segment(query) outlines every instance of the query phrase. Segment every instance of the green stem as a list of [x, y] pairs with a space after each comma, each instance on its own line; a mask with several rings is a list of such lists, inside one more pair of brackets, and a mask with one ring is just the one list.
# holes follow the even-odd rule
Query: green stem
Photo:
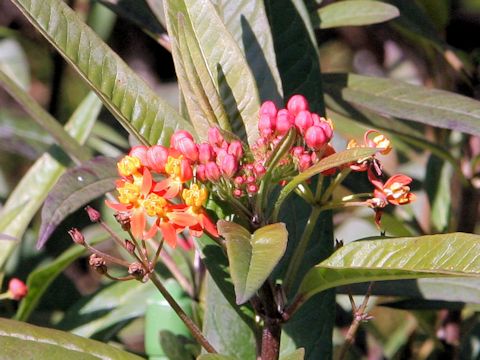
[[207, 352], [212, 353], [218, 353], [214, 348], [204, 336], [196, 324], [192, 321], [166, 289], [161, 282], [156, 273], [153, 272], [149, 274], [150, 281], [151, 280], [160, 292], [165, 299], [191, 332], [192, 335]]
[[[319, 204], [323, 203], [328, 200], [337, 186], [343, 182], [343, 181], [348, 175], [351, 171], [351, 169], [349, 168], [345, 168], [347, 169], [342, 170], [336, 177], [321, 196], [320, 199]], [[317, 191], [317, 196], [320, 196], [318, 192]]]
[[305, 228], [299, 243], [296, 247], [293, 254], [292, 258], [287, 269], [284, 281], [284, 290], [288, 293], [292, 287], [297, 276], [298, 271], [309, 243], [317, 221], [321, 212], [322, 211], [320, 207], [313, 207], [312, 209]]
[[64, 129], [62, 125], [38, 104], [35, 100], [4, 72], [0, 69], [0, 86], [4, 88], [24, 109], [32, 118], [36, 122], [49, 133], [67, 154], [78, 164], [91, 159], [87, 151]]

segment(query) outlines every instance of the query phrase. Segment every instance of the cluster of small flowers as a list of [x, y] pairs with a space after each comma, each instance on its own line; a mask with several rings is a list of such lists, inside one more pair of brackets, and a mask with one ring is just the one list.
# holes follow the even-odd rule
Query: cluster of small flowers
[[[374, 156], [367, 158], [358, 160], [355, 164], [350, 164], [350, 168], [355, 171], [367, 171], [369, 181], [374, 187], [373, 197], [367, 200], [366, 204], [374, 209], [376, 213], [375, 221], [379, 226], [382, 214], [382, 210], [389, 204], [396, 205], [403, 205], [408, 204], [414, 201], [416, 197], [410, 190], [409, 184], [413, 181], [412, 178], [402, 174], [397, 174], [392, 176], [384, 182], [382, 180], [382, 167], [378, 160]], [[364, 135], [364, 144], [359, 144], [354, 140], [350, 140], [346, 149], [361, 147], [369, 147], [378, 148], [380, 154], [385, 155], [389, 154], [392, 149], [390, 141], [386, 136], [375, 130], [368, 130]]]
[[[175, 247], [177, 242], [177, 234], [188, 228], [192, 236], [199, 237], [206, 231], [217, 238], [218, 234], [216, 227], [207, 214], [204, 207], [208, 197], [208, 189], [194, 181], [194, 165], [200, 157], [191, 135], [185, 131], [180, 131], [172, 135], [170, 149], [160, 145], [150, 147], [142, 146], [133, 147], [128, 155], [121, 159], [117, 164], [118, 172], [121, 177], [117, 182], [118, 204], [107, 201], [107, 205], [118, 212], [117, 219], [121, 219], [136, 239], [148, 239], [153, 237], [157, 231], [161, 232], [165, 240], [170, 246]], [[147, 218], [152, 219], [153, 225], [147, 230]]]
[[305, 97], [301, 95], [294, 95], [288, 100], [286, 108], [278, 109], [273, 102], [267, 101], [262, 104], [259, 115], [259, 123], [258, 125], [260, 136], [255, 145], [257, 152], [263, 153], [265, 158], [287, 133], [291, 128], [295, 128], [299, 135], [297, 145], [292, 147], [290, 153], [299, 171], [304, 171], [315, 163], [323, 156], [331, 154], [335, 152], [329, 143], [333, 135], [333, 126], [331, 120], [309, 111], [309, 104]]
[[[308, 101], [301, 95], [294, 95], [288, 100], [286, 108], [279, 109], [272, 101], [267, 101], [262, 104], [259, 113], [258, 131], [260, 136], [252, 147], [253, 160], [239, 166], [239, 171], [234, 180], [234, 189], [233, 194], [237, 197], [254, 194], [258, 191], [259, 182], [267, 170], [265, 166], [268, 159], [277, 146], [292, 128], [296, 130], [295, 141], [284, 158], [279, 161], [278, 168], [289, 169], [293, 163], [295, 172], [306, 170], [325, 156], [335, 153], [334, 148], [328, 144], [333, 135], [333, 127], [331, 121], [320, 116], [310, 111]], [[286, 179], [289, 175], [288, 170], [283, 174]], [[335, 173], [335, 168], [326, 174]]]

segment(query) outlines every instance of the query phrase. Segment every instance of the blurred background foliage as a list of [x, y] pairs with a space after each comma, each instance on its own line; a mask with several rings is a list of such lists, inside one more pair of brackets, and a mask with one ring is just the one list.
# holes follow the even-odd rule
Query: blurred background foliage
[[[385, 0], [400, 9], [400, 16], [383, 23], [366, 26], [336, 26], [322, 20], [321, 9], [335, 1], [307, 1], [311, 12], [320, 53], [322, 73], [347, 72], [401, 80], [413, 84], [450, 91], [480, 100], [480, 0]], [[376, 127], [392, 135], [396, 150], [395, 155], [384, 160], [386, 171], [390, 173], [401, 171], [415, 178], [415, 191], [419, 199], [413, 207], [398, 209], [384, 216], [383, 223], [388, 235], [404, 236], [457, 231], [478, 233], [478, 214], [480, 178], [480, 138], [453, 131], [406, 122], [390, 121], [365, 109], [348, 114], [337, 111], [329, 96], [329, 81], [325, 75], [326, 102], [336, 127], [335, 146], [343, 147], [352, 136], [359, 139], [367, 127]], [[0, 302], [0, 316], [28, 319], [32, 323], [69, 330], [82, 335], [119, 344], [132, 351], [143, 354], [143, 317], [146, 305], [140, 301], [131, 307], [132, 299], [144, 299], [151, 290], [136, 283], [112, 284], [91, 272], [80, 250], [65, 257], [65, 251], [71, 246], [66, 230], [73, 226], [85, 228], [88, 237], [100, 242], [104, 236], [81, 210], [71, 215], [56, 229], [47, 245], [40, 252], [35, 248], [40, 222], [38, 214], [26, 231], [22, 243], [8, 261], [5, 276], [24, 279], [35, 270], [48, 269], [38, 275], [38, 283], [53, 281], [31, 313], [12, 302]], [[373, 320], [362, 325], [350, 358], [386, 359], [480, 359], [480, 282], [453, 280], [422, 279], [402, 282], [401, 286], [386, 282], [374, 286], [375, 297], [370, 303]], [[86, 85], [8, 0], [0, 1], [0, 62], [5, 63], [24, 89], [64, 125], [89, 92]], [[178, 90], [171, 53], [162, 46], [163, 26], [150, 14], [140, 12], [127, 1], [105, 1], [69, 0], [69, 5], [159, 94], [178, 109]], [[8, 94], [0, 88], [0, 203], [4, 203], [17, 183], [35, 161], [53, 145], [53, 138], [35, 123]], [[86, 146], [93, 154], [117, 157], [129, 148], [127, 132], [103, 108], [86, 142]], [[373, 223], [371, 212], [363, 210], [340, 211], [334, 217], [336, 239], [346, 242], [378, 233]], [[361, 296], [367, 288], [361, 284], [338, 290], [334, 344], [340, 345], [352, 319], [347, 291]], [[363, 182], [353, 177], [340, 192], [339, 197], [361, 189]], [[187, 264], [178, 253], [180, 268], [188, 273]]]

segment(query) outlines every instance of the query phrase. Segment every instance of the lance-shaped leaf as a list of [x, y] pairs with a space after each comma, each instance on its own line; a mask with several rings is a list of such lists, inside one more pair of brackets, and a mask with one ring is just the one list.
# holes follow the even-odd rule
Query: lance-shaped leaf
[[58, 181], [49, 193], [42, 209], [42, 220], [37, 243], [37, 248], [41, 248], [45, 243], [56, 228], [66, 217], [86, 204], [109, 191], [115, 189], [115, 181], [118, 177], [116, 166], [116, 160], [112, 158], [102, 157], [98, 157], [90, 160], [77, 167], [68, 170]]
[[158, 143], [167, 144], [172, 133], [178, 128], [190, 130], [191, 126], [170, 106], [155, 94], [153, 90], [124, 63], [117, 54], [110, 49], [93, 31], [80, 20], [73, 10], [60, 0], [11, 0], [35, 27], [59, 52], [97, 94], [101, 98], [105, 105], [125, 128], [139, 139], [143, 144], [154, 144]]
[[282, 96], [282, 88], [280, 75], [277, 67], [275, 53], [273, 46], [273, 38], [268, 20], [264, 2], [260, 1], [240, 0], [236, 1], [224, 0], [213, 0], [212, 2], [215, 6], [226, 27], [236, 42], [242, 50], [256, 82], [260, 97], [262, 101], [271, 100], [281, 106]]
[[[50, 152], [43, 155], [35, 163], [17, 185], [0, 212], [0, 218], [7, 216], [13, 212], [17, 213], [11, 221], [1, 224], [0, 229], [1, 233], [20, 239], [25, 231], [28, 225], [40, 207], [47, 196], [49, 191], [66, 169], [65, 165], [59, 161], [63, 160], [58, 149], [53, 148]], [[91, 92], [82, 102], [74, 113], [65, 127], [69, 134], [73, 137], [81, 144], [85, 142], [97, 117], [101, 107], [101, 103], [95, 95]], [[4, 242], [0, 241], [0, 268], [2, 268], [14, 247], [15, 243], [11, 242]]]
[[311, 110], [324, 115], [324, 108], [322, 86], [322, 80], [319, 63], [318, 52], [318, 47], [315, 40], [315, 34], [310, 22], [310, 17], [303, 0], [265, 0], [264, 3], [271, 30], [278, 69], [281, 79], [285, 101], [294, 94], [302, 94], [308, 99]]
[[0, 321], [0, 347], [2, 350], [2, 357], [6, 359], [23, 359], [54, 360], [66, 359], [75, 360], [92, 360], [96, 359], [113, 360], [140, 360], [142, 358], [113, 346], [102, 343], [94, 340], [88, 339], [57, 330], [40, 327], [17, 321], [2, 318]]
[[98, 1], [120, 16], [130, 21], [141, 28], [154, 37], [158, 36], [166, 32], [163, 26], [159, 21], [145, 0], [100, 0]]
[[346, 26], [354, 26], [369, 25], [384, 22], [399, 16], [400, 14], [398, 10], [395, 6], [378, 1], [366, 0], [348, 0], [345, 1], [329, 4], [320, 8], [317, 12], [319, 19], [319, 27], [323, 29]]
[[58, 325], [61, 329], [67, 329], [74, 334], [86, 337], [89, 337], [116, 324], [136, 318], [145, 314], [147, 303], [145, 300], [153, 296], [157, 291], [151, 282], [144, 283], [129, 281], [127, 282], [115, 282], [92, 295], [81, 299], [68, 311], [65, 317]]
[[301, 348], [294, 351], [294, 352], [280, 357], [280, 360], [303, 360], [305, 355], [305, 349], [303, 348]]
[[[198, 79], [202, 85], [208, 98], [212, 100], [210, 106], [216, 115], [222, 111], [222, 106], [227, 114], [230, 125], [234, 132], [247, 140], [249, 144], [253, 144], [258, 136], [257, 125], [258, 111], [260, 104], [254, 78], [240, 49], [226, 28], [212, 3], [208, 0], [166, 0], [167, 25], [170, 35], [174, 38], [179, 38], [179, 13], [183, 17], [185, 24], [185, 33], [191, 58], [198, 74]], [[179, 52], [178, 44], [172, 47], [177, 69], [181, 73], [187, 70], [182, 61], [184, 54]], [[186, 85], [181, 85], [182, 90], [186, 89]]]
[[441, 90], [434, 90], [408, 84], [402, 81], [349, 74], [328, 74], [323, 77], [326, 92], [334, 96], [340, 96], [345, 100], [353, 104], [384, 114], [418, 122], [429, 125], [463, 132], [475, 135], [480, 135], [480, 102], [464, 96]]
[[218, 228], [220, 235], [226, 239], [226, 245], [232, 279], [235, 287], [236, 299], [237, 304], [241, 304], [249, 300], [262, 285], [271, 273], [285, 252], [288, 239], [288, 233], [285, 224], [279, 223], [268, 225], [260, 228], [252, 234], [242, 226], [235, 223], [221, 220], [218, 224]]
[[273, 219], [277, 218], [282, 204], [283, 202], [288, 196], [299, 184], [324, 171], [334, 168], [365, 158], [370, 157], [378, 151], [376, 148], [355, 148], [349, 149], [336, 153], [324, 158], [310, 168], [296, 176], [282, 189], [274, 207], [274, 212]]
[[407, 238], [395, 238], [375, 240], [368, 240], [353, 242], [341, 248], [330, 257], [316, 266], [307, 273], [300, 287], [299, 292], [302, 301], [321, 291], [337, 286], [370, 281], [423, 278], [434, 277], [457, 277], [461, 276], [480, 277], [480, 236], [466, 233], [453, 233]]

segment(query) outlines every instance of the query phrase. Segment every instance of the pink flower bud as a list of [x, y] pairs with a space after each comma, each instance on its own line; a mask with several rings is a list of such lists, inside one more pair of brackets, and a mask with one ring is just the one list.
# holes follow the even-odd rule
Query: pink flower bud
[[233, 155], [229, 154], [226, 154], [221, 164], [221, 170], [223, 174], [230, 178], [231, 177], [235, 174], [238, 168], [238, 162]]
[[18, 301], [25, 297], [28, 293], [28, 289], [25, 283], [22, 281], [16, 278], [12, 278], [9, 282], [8, 289], [12, 299]]
[[247, 191], [252, 194], [257, 192], [258, 190], [258, 186], [255, 184], [251, 184], [247, 186]]
[[215, 162], [211, 161], [212, 162], [208, 162], [205, 166], [205, 175], [208, 180], [214, 182], [218, 181], [221, 175], [220, 173], [220, 169], [219, 168]]
[[241, 176], [237, 176], [236, 178], [235, 176], [234, 183], [237, 185], [242, 185], [244, 182], [244, 178]]
[[257, 180], [256, 179], [254, 176], [250, 175], [248, 176], [247, 176], [246, 180], [247, 184], [253, 183]]
[[94, 222], [98, 222], [101, 218], [101, 214], [95, 209], [89, 206], [86, 206], [85, 209], [89, 217], [90, 221]]
[[212, 160], [213, 156], [213, 150], [210, 144], [206, 143], [202, 143], [198, 145], [198, 159], [200, 163], [205, 164]]
[[85, 245], [85, 239], [82, 233], [77, 228], [73, 228], [68, 231], [68, 232], [74, 242], [79, 245]]
[[191, 161], [194, 162], [198, 160], [198, 150], [197, 146], [194, 141], [186, 137], [185, 137], [178, 140], [175, 145], [175, 149], [176, 149], [181, 152], [181, 154]]
[[300, 171], [304, 171], [310, 167], [311, 165], [311, 159], [310, 155], [306, 154], [304, 154], [300, 157], [299, 162], [299, 169]]
[[297, 146], [293, 148], [292, 151], [293, 156], [297, 158], [300, 158], [301, 154], [302, 156], [304, 152], [304, 148], [299, 146]]
[[258, 163], [254, 165], [254, 169], [255, 173], [257, 176], [261, 176], [261, 175], [265, 174], [266, 170], [264, 166], [262, 164]]
[[234, 156], [237, 161], [241, 159], [243, 155], [243, 148], [241, 142], [237, 140], [235, 140], [231, 142], [228, 148], [228, 154], [230, 154]]
[[219, 130], [217, 127], [213, 127], [208, 129], [208, 142], [213, 146], [217, 146], [221, 147], [221, 146], [224, 141], [224, 139]]
[[254, 168], [253, 164], [249, 163], [250, 164], [247, 164], [243, 167], [248, 171], [253, 171], [254, 169]]
[[298, 113], [295, 118], [295, 124], [300, 133], [303, 135], [307, 130], [309, 128], [313, 125], [313, 121], [311, 113], [309, 111], [303, 110]]
[[180, 140], [187, 138], [193, 141], [194, 140], [192, 135], [187, 131], [183, 130], [177, 130], [171, 137], [170, 142], [170, 146], [174, 148], [179, 150], [178, 145]]
[[304, 96], [300, 95], [293, 95], [289, 100], [287, 104], [287, 108], [290, 113], [295, 116], [301, 111], [305, 110], [309, 110], [309, 107], [307, 99]]
[[199, 180], [203, 182], [207, 179], [206, 176], [206, 166], [203, 164], [201, 164], [196, 167], [196, 176]]
[[147, 154], [148, 148], [145, 146], [135, 146], [133, 147], [132, 147], [129, 153], [129, 156], [132, 156], [137, 158], [140, 159], [141, 164], [143, 165], [147, 164]]
[[156, 145], [151, 147], [147, 151], [147, 163], [149, 167], [153, 170], [157, 172], [163, 172], [169, 155], [169, 150], [165, 147], [161, 145]]
[[312, 126], [306, 131], [305, 136], [305, 141], [307, 145], [311, 148], [315, 150], [319, 150], [327, 144], [329, 140], [326, 135], [324, 130], [323, 127], [317, 126]]
[[277, 133], [283, 135], [287, 133], [289, 129], [293, 126], [294, 122], [294, 117], [285, 109], [283, 109], [278, 112], [276, 122], [276, 127]]
[[221, 149], [217, 149], [216, 156], [217, 154], [216, 161], [217, 165], [220, 166], [221, 166], [225, 157], [228, 154], [227, 150]]
[[270, 116], [266, 114], [262, 114], [259, 119], [258, 126], [260, 133], [262, 133], [266, 131], [272, 133], [275, 128], [275, 118]]
[[233, 191], [233, 195], [238, 198], [242, 196], [243, 195], [243, 191], [240, 189], [236, 189]]
[[271, 101], [265, 101], [261, 106], [259, 113], [261, 115], [267, 115], [273, 118], [276, 116], [277, 112], [277, 108], [275, 104]]

